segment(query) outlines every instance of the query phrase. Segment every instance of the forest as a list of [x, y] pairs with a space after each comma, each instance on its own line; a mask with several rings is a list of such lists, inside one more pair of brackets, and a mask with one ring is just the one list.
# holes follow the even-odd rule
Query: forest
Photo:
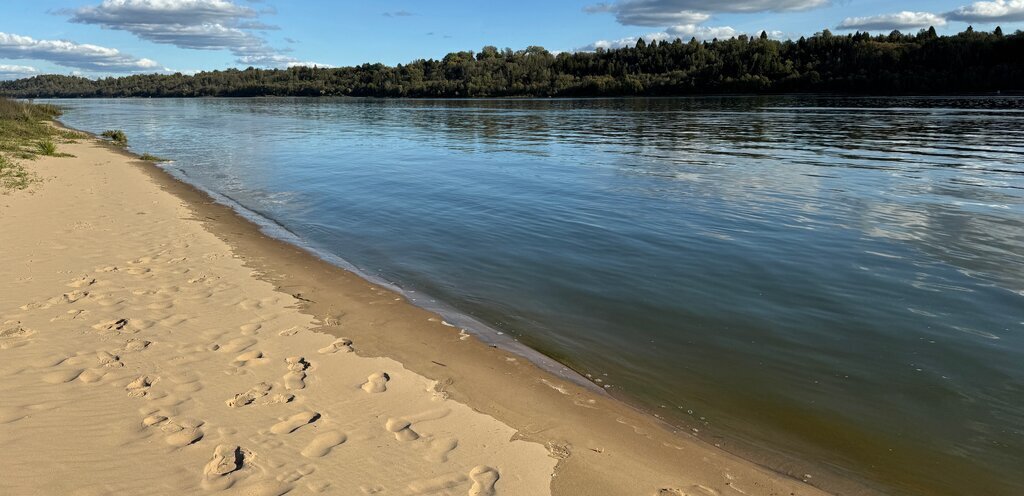
[[939, 36], [933, 28], [910, 34], [871, 35], [863, 32], [837, 36], [826, 30], [809, 37], [780, 41], [766, 36], [740, 36], [725, 40], [638, 41], [633, 47], [585, 52], [552, 53], [537, 45], [516, 51], [488, 46], [479, 51], [452, 52], [440, 60], [422, 59], [391, 67], [379, 63], [337, 68], [295, 67], [284, 69], [233, 69], [186, 74], [144, 74], [96, 79], [59, 75], [44, 75], [0, 83], [0, 95], [24, 98], [57, 97], [345, 96], [382, 97], [546, 97], [657, 96], [730, 93], [779, 93], [820, 92], [856, 94], [914, 94], [1024, 92], [1024, 32], [1005, 34], [998, 27], [990, 33], [969, 28], [955, 35]]

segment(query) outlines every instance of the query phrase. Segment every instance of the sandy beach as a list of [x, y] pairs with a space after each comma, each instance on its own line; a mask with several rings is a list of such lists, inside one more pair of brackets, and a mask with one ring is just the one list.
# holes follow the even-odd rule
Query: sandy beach
[[805, 482], [763, 469], [687, 434], [670, 432], [661, 422], [601, 393], [549, 373], [521, 357], [477, 340], [392, 292], [260, 232], [256, 226], [154, 166], [90, 137], [60, 148], [75, 157], [42, 157], [26, 165], [44, 180], [28, 189], [0, 195], [0, 443], [0, 493], [7, 495], [205, 494], [474, 495], [825, 495]]

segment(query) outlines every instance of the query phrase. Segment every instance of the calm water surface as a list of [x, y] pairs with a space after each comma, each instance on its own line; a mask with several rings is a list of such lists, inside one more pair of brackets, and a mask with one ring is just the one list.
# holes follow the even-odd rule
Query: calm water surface
[[647, 410], [710, 441], [795, 475], [840, 474], [887, 493], [1024, 495], [1024, 99], [862, 99], [779, 97], [625, 100], [452, 101], [309, 99], [66, 100], [65, 123], [85, 130], [125, 129], [134, 149], [172, 158], [175, 172], [283, 225], [310, 245], [413, 292], [411, 297], [442, 302], [558, 359]]

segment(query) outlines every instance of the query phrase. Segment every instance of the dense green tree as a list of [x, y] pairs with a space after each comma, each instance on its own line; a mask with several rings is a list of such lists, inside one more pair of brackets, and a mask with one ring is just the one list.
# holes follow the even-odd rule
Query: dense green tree
[[300, 67], [273, 70], [252, 68], [202, 72], [190, 77], [179, 73], [138, 75], [93, 80], [74, 76], [46, 75], [0, 83], [0, 95], [19, 97], [118, 97], [293, 96], [470, 97], [673, 95], [724, 93], [821, 92], [872, 94], [919, 94], [1024, 91], [1024, 35], [1019, 31], [1005, 36], [999, 27], [992, 34], [969, 29], [953, 36], [938, 36], [933, 27], [913, 35], [896, 31], [876, 37], [864, 32], [836, 36], [827, 30], [808, 38], [782, 41], [770, 39], [765, 31], [754, 37], [743, 35], [726, 40], [638, 41], [633, 47], [555, 54], [535, 45], [519, 51], [488, 46], [479, 51], [452, 52], [440, 60], [423, 59], [392, 67], [377, 63], [338, 68]]

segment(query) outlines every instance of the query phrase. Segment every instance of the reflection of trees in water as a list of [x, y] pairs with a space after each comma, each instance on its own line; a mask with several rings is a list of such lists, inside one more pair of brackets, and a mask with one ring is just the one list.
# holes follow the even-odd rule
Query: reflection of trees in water
[[[859, 219], [866, 235], [909, 243], [955, 267], [1019, 291], [1023, 283], [1024, 224], [1014, 219], [1024, 204], [1020, 186], [1024, 172], [1019, 164], [1024, 158], [1024, 135], [1024, 114], [926, 108], [926, 104], [948, 105], [948, 100], [817, 99], [749, 98], [582, 100], [363, 100], [340, 106], [365, 125], [417, 129], [406, 137], [467, 152], [543, 153], [546, 145], [598, 146], [614, 152], [606, 159], [623, 174], [665, 179], [669, 199], [711, 195], [739, 203], [749, 216], [762, 209], [774, 209], [772, 216], [785, 215], [783, 207], [814, 216], [838, 208]], [[992, 106], [977, 98], [962, 105], [984, 108]], [[831, 195], [858, 207], [833, 206]], [[892, 105], [919, 108], [913, 111], [880, 109]], [[436, 133], [446, 134], [444, 142], [436, 139]], [[793, 223], [814, 221], [795, 217]]]
[[[733, 98], [569, 100], [360, 100], [344, 105], [344, 111], [367, 125], [412, 126], [426, 134], [410, 137], [428, 140], [436, 131], [453, 135], [455, 142], [498, 148], [504, 151], [532, 152], [531, 147], [550, 144], [612, 145], [629, 154], [650, 150], [656, 157], [684, 159], [687, 151], [713, 149], [715, 145], [743, 145], [742, 149], [768, 157], [779, 148], [804, 147], [851, 160], [843, 152], [862, 151], [881, 168], [889, 167], [887, 154], [915, 156], [922, 165], [958, 166], [975, 158], [978, 150], [994, 150], [998, 153], [1024, 154], [1024, 149], [1007, 138], [1024, 137], [1024, 114], [954, 111], [947, 109], [888, 110], [879, 107], [859, 108], [853, 104], [906, 105], [905, 100], [881, 101], [873, 99], [817, 100], [763, 97]], [[802, 103], [805, 108], [795, 108], [793, 103]], [[935, 104], [950, 103], [944, 100], [934, 100]]]

